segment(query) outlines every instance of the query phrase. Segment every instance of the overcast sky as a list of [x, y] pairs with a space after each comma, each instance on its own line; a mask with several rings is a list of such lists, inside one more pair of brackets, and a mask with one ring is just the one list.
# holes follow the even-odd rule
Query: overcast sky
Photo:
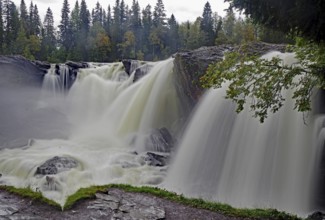
[[[178, 21], [183, 22], [188, 20], [193, 22], [197, 17], [202, 15], [203, 9], [205, 4], [207, 0], [169, 0], [163, 0], [163, 1], [168, 17], [173, 13]], [[49, 6], [52, 10], [54, 15], [55, 23], [58, 24], [60, 20], [61, 15], [61, 11], [63, 3], [63, 0], [33, 0], [33, 3], [37, 5], [42, 22], [43, 22], [46, 11]], [[211, 7], [213, 12], [218, 12], [219, 15], [223, 16], [225, 15], [224, 8], [225, 10], [229, 4], [224, 3], [224, 0], [210, 0]], [[141, 10], [149, 4], [153, 7], [156, 5], [157, 0], [138, 0]], [[107, 11], [108, 5], [111, 5], [111, 9], [115, 4], [115, 0], [98, 0], [102, 7]], [[87, 6], [90, 11], [96, 6], [97, 0], [86, 0]], [[75, 4], [76, 0], [68, 0], [70, 7], [70, 11], [72, 10]], [[123, 0], [130, 8], [132, 4], [132, 0]], [[19, 7], [21, 0], [13, 0], [14, 3]], [[24, 0], [28, 8], [30, 4], [31, 0]], [[80, 4], [81, 0], [79, 0]]]

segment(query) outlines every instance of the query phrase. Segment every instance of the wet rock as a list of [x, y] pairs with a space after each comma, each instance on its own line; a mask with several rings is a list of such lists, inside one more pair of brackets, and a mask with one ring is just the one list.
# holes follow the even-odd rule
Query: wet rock
[[35, 173], [35, 175], [52, 175], [75, 168], [78, 166], [78, 162], [74, 159], [70, 157], [62, 157], [56, 156], [48, 160], [40, 166], [38, 167]]
[[139, 219], [154, 220], [165, 219], [165, 211], [163, 207], [160, 207], [151, 201], [147, 201], [149, 200], [144, 196], [140, 194], [135, 196], [135, 198], [131, 197], [126, 197], [120, 195], [122, 194], [110, 193], [106, 194], [102, 193], [96, 193], [96, 200], [91, 203], [86, 209], [96, 210], [100, 211], [102, 216], [106, 215], [107, 216], [114, 211], [110, 219], [119, 219], [128, 220], [126, 219], [134, 220]]
[[175, 54], [174, 67], [174, 71], [176, 75], [176, 80], [178, 92], [181, 97], [184, 97], [180, 100], [182, 100], [185, 112], [185, 116], [189, 114], [205, 90], [201, 86], [199, 81], [201, 76], [205, 74], [208, 67], [211, 64], [222, 60], [225, 52], [232, 51], [244, 51], [251, 55], [255, 55], [259, 56], [271, 51], [277, 51], [284, 52], [286, 49], [286, 45], [269, 44], [260, 42], [255, 42], [243, 47], [236, 47], [228, 45], [224, 45], [209, 47], [202, 47], [198, 49], [191, 51], [183, 51]]
[[7, 87], [14, 87], [12, 86], [20, 87], [24, 86], [35, 87], [41, 87], [44, 75], [45, 75], [46, 71], [38, 66], [34, 63], [21, 56], [0, 56], [0, 88]]
[[146, 164], [150, 166], [154, 166], [161, 167], [166, 166], [169, 160], [169, 156], [167, 155], [162, 155], [155, 153], [151, 152], [147, 152], [144, 157], [144, 160], [148, 163]]
[[307, 217], [308, 220], [325, 220], [325, 213], [319, 212], [320, 211], [316, 212]]
[[133, 82], [135, 82], [142, 78], [144, 76], [149, 72], [152, 67], [150, 64], [145, 64], [135, 69], [135, 73], [134, 75]]
[[145, 145], [146, 150], [161, 152], [171, 152], [172, 148], [173, 149], [175, 141], [171, 134], [170, 133], [167, 128], [164, 127], [159, 129], [154, 129], [146, 140]]
[[87, 68], [90, 66], [85, 62], [81, 62], [67, 61], [65, 64], [73, 69]]
[[34, 64], [45, 72], [47, 72], [47, 70], [51, 68], [51, 64], [45, 61], [41, 61], [37, 60], [36, 61], [32, 61]]

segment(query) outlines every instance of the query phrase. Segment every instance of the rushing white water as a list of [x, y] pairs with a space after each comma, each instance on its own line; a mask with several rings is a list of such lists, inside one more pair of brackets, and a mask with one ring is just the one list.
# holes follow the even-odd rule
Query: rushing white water
[[[135, 185], [144, 184], [160, 184], [166, 172], [160, 167], [149, 166], [142, 152], [144, 147], [130, 141], [143, 136], [153, 129], [165, 127], [172, 132], [176, 130], [175, 123], [179, 117], [178, 99], [173, 81], [173, 58], [165, 61], [155, 63], [148, 75], [133, 83], [133, 76], [126, 78], [121, 65], [117, 63], [102, 66], [81, 71], [78, 78], [67, 97], [60, 99], [65, 103], [59, 106], [60, 112], [64, 114], [71, 127], [68, 132], [69, 139], [65, 140], [60, 139], [44, 140], [31, 140], [28, 146], [16, 149], [5, 149], [0, 152], [0, 171], [1, 175], [0, 184], [7, 184], [19, 187], [30, 187], [35, 190], [39, 190], [47, 197], [63, 204], [67, 196], [73, 193], [81, 187], [111, 183], [127, 183]], [[78, 161], [78, 167], [53, 175], [35, 175], [37, 168], [47, 160], [56, 156], [69, 157]], [[47, 178], [54, 178], [50, 185]]]
[[[52, 127], [66, 133], [67, 139], [53, 139], [49, 140], [31, 139], [26, 147], [14, 149], [4, 149], [0, 151], [0, 184], [7, 184], [19, 187], [30, 187], [35, 190], [40, 190], [45, 196], [64, 205], [66, 197], [82, 187], [112, 183], [127, 183], [135, 185], [151, 184], [169, 189], [189, 196], [224, 202], [239, 207], [275, 208], [303, 215], [309, 214], [313, 210], [314, 182], [317, 164], [320, 159], [322, 144], [325, 140], [324, 117], [310, 116], [306, 125], [302, 115], [293, 110], [293, 101], [289, 98], [282, 109], [277, 114], [270, 114], [264, 124], [260, 124], [247, 109], [236, 115], [234, 103], [224, 99], [225, 88], [207, 91], [192, 116], [178, 147], [177, 151], [167, 173], [165, 168], [149, 166], [144, 155], [146, 150], [156, 150], [147, 148], [146, 141], [153, 129], [165, 127], [174, 135], [180, 131], [181, 121], [180, 102], [175, 87], [173, 69], [173, 58], [162, 62], [152, 63], [144, 68], [150, 69], [149, 73], [134, 83], [134, 72], [129, 78], [124, 71], [121, 63], [103, 64], [91, 64], [92, 68], [81, 70], [76, 81], [66, 97], [63, 93], [53, 93], [60, 98], [51, 99], [42, 95], [42, 101], [47, 103], [45, 110], [56, 117], [49, 117], [48, 123], [57, 125]], [[78, 162], [77, 167], [54, 175], [35, 175], [38, 166], [55, 156], [70, 157]], [[44, 86], [54, 92], [58, 78], [51, 70], [44, 81]], [[293, 54], [276, 53], [266, 54], [265, 59], [277, 55], [283, 59], [284, 64], [291, 64], [295, 62]], [[49, 177], [54, 179], [49, 184]]]
[[[319, 125], [314, 127], [313, 118], [304, 125], [303, 115], [293, 110], [293, 103], [289, 98], [284, 107], [277, 113], [269, 116], [264, 124], [260, 124], [257, 119], [252, 118], [252, 113], [246, 110], [238, 115], [234, 113], [235, 105], [229, 100], [225, 100], [225, 87], [217, 90], [209, 90], [198, 107], [186, 130], [177, 155], [164, 183], [164, 187], [192, 197], [200, 197], [215, 201], [219, 201], [239, 207], [277, 208], [302, 215], [306, 215], [312, 211], [312, 199], [314, 184], [312, 176], [315, 170], [315, 163], [318, 149], [313, 130], [319, 131]], [[284, 64], [289, 65], [295, 60], [292, 54], [270, 53], [265, 58], [276, 55], [284, 57]]]

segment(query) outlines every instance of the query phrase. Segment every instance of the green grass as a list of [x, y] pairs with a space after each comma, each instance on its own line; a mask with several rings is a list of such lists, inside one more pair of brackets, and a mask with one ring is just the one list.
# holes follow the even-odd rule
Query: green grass
[[29, 198], [36, 201], [44, 202], [48, 204], [57, 208], [61, 209], [61, 205], [57, 203], [52, 200], [48, 199], [43, 196], [41, 192], [36, 192], [29, 188], [16, 188], [12, 186], [6, 186], [0, 185], [0, 190], [4, 190], [11, 193], [19, 195], [23, 197]]
[[[108, 184], [110, 185], [96, 186], [92, 186], [87, 188], [83, 188], [79, 189], [76, 193], [68, 197], [66, 202], [63, 208], [61, 209], [65, 210], [70, 209], [73, 205], [82, 200], [91, 198], [95, 198], [95, 193], [100, 192], [107, 192], [109, 188], [117, 188], [128, 192], [141, 193], [145, 193], [180, 203], [186, 205], [193, 207], [198, 208], [204, 209], [216, 212], [228, 216], [247, 218], [259, 218], [285, 220], [297, 220], [301, 219], [294, 215], [283, 212], [278, 211], [274, 209], [239, 209], [231, 207], [230, 205], [206, 201], [201, 199], [187, 198], [182, 195], [177, 194], [166, 190], [147, 186], [137, 187], [121, 184]], [[60, 206], [56, 203], [43, 197], [40, 192], [34, 192], [29, 189], [17, 189], [13, 187], [5, 186], [6, 187], [0, 186], [0, 188], [20, 195], [32, 198], [37, 200], [42, 201], [54, 206]]]

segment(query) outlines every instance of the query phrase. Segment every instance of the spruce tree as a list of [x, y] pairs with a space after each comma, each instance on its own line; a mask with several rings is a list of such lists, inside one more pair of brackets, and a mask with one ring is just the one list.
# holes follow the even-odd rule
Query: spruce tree
[[48, 8], [44, 19], [42, 33], [41, 52], [41, 59], [44, 60], [50, 60], [53, 58], [53, 54], [56, 49], [56, 42], [55, 31], [53, 14], [52, 10], [49, 8]]
[[92, 20], [93, 24], [98, 23], [102, 25], [103, 25], [103, 14], [102, 7], [99, 2], [97, 2], [95, 8], [94, 10], [93, 8], [92, 16]]
[[32, 19], [32, 23], [33, 35], [40, 36], [41, 30], [41, 22], [39, 14], [37, 5], [35, 3], [34, 7]]
[[214, 45], [215, 37], [216, 37], [215, 33], [213, 29], [213, 18], [212, 13], [211, 6], [209, 2], [205, 2], [207, 3], [205, 4], [202, 16], [202, 20], [200, 26], [201, 32], [202, 30], [205, 36], [204, 42], [205, 46], [210, 46]]
[[162, 1], [163, 0], [157, 0], [156, 6], [154, 7], [153, 18], [153, 23], [156, 27], [161, 26], [165, 26], [167, 24], [166, 21], [166, 13], [164, 5]]
[[[145, 8], [142, 12], [142, 21], [143, 29], [142, 33], [143, 39], [143, 48], [142, 50], [146, 55], [149, 51], [150, 45], [149, 36], [153, 25], [152, 20], [152, 15], [151, 6], [150, 4], [145, 7]], [[146, 56], [145, 55], [145, 59], [150, 59], [150, 57]]]
[[28, 14], [27, 7], [24, 0], [21, 0], [20, 7], [20, 21], [22, 24], [22, 29], [23, 27], [26, 32], [28, 29], [28, 18], [29, 20]]
[[179, 26], [173, 13], [170, 18], [169, 20], [168, 18], [168, 40], [167, 44], [168, 44], [170, 49], [170, 53], [173, 53], [177, 52], [179, 45]]
[[88, 47], [87, 42], [90, 26], [90, 13], [87, 7], [85, 0], [83, 0], [81, 1], [80, 10], [80, 25], [81, 23], [80, 30], [79, 41], [82, 58], [84, 60], [88, 60]]
[[64, 49], [67, 51], [69, 50], [71, 43], [71, 30], [69, 14], [70, 14], [70, 9], [69, 5], [68, 0], [64, 0], [63, 5], [61, 12], [61, 19], [59, 27], [60, 33], [60, 42]]
[[28, 36], [32, 35], [33, 33], [33, 20], [34, 10], [34, 6], [33, 1], [31, 1], [29, 9], [29, 13], [27, 25], [27, 30]]
[[109, 4], [108, 7], [106, 15], [106, 19], [104, 19], [104, 28], [106, 32], [106, 33], [109, 37], [111, 34], [112, 20], [111, 11], [111, 7]]

